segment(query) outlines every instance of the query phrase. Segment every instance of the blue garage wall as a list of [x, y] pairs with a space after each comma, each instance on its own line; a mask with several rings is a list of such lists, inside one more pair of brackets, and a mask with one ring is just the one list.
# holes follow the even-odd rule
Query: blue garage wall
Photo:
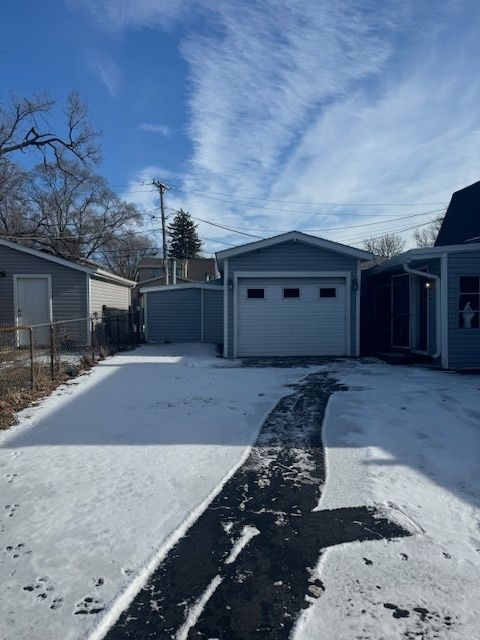
[[194, 287], [177, 289], [173, 286], [170, 288], [157, 291], [145, 292], [146, 300], [146, 314], [147, 338], [149, 342], [203, 342], [219, 344], [223, 343], [223, 290]]

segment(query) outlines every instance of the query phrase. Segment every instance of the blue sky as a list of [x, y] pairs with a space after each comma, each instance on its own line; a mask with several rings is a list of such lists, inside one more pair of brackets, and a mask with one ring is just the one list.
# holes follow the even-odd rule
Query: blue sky
[[[453, 191], [479, 179], [480, 97], [478, 28], [480, 5], [472, 1], [376, 2], [368, 0], [338, 0], [332, 4], [315, 0], [217, 0], [59, 0], [52, 2], [5, 0], [1, 8], [3, 31], [0, 60], [3, 99], [10, 90], [21, 96], [46, 91], [60, 100], [75, 87], [88, 102], [94, 126], [102, 131], [103, 161], [100, 169], [117, 191], [147, 212], [158, 206], [155, 192], [142, 185], [157, 177], [175, 186], [167, 195], [170, 209], [182, 206], [198, 218], [263, 237], [294, 228], [359, 246], [365, 236], [410, 227], [428, 220], [447, 203]], [[249, 238], [199, 221], [207, 254]], [[144, 216], [147, 228], [158, 226], [159, 220]], [[412, 230], [402, 232], [410, 243]]]

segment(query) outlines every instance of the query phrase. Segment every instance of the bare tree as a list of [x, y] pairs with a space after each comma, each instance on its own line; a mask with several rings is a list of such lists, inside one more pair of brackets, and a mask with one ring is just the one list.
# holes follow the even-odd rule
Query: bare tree
[[36, 228], [30, 221], [31, 208], [28, 194], [29, 174], [13, 163], [8, 161], [0, 162], [0, 236], [8, 237], [9, 236], [27, 235], [34, 232]]
[[363, 241], [363, 245], [366, 250], [371, 252], [378, 256], [386, 258], [390, 258], [400, 254], [403, 250], [405, 246], [405, 241], [398, 234], [392, 233], [386, 233], [380, 236], [373, 236]]
[[117, 235], [121, 235], [141, 222], [141, 215], [134, 205], [121, 200], [117, 195], [110, 190], [104, 178], [94, 174], [79, 162], [64, 162], [64, 167], [47, 164], [39, 165], [33, 173], [34, 180], [30, 190], [31, 200], [33, 208], [32, 221], [38, 228], [38, 237], [36, 241], [39, 245], [49, 247], [54, 253], [73, 259], [94, 257], [97, 252]]
[[114, 272], [126, 278], [133, 280], [137, 280], [138, 266], [141, 260], [146, 257], [155, 255], [157, 251], [154, 241], [148, 236], [130, 231], [128, 231], [124, 234], [114, 237], [102, 247], [99, 253], [99, 260]]
[[414, 233], [414, 238], [418, 247], [429, 247], [434, 246], [437, 237], [441, 227], [445, 215], [440, 215], [433, 220], [430, 224], [419, 229], [416, 229]]
[[41, 154], [45, 163], [54, 161], [61, 166], [63, 158], [73, 157], [85, 163], [91, 161], [96, 162], [99, 157], [99, 150], [95, 142], [97, 134], [92, 128], [88, 121], [88, 110], [77, 92], [72, 92], [68, 97], [64, 111], [65, 127], [62, 133], [55, 131], [48, 121], [47, 117], [52, 111], [56, 103], [47, 95], [37, 96], [30, 99], [24, 98], [20, 99], [12, 94], [9, 105], [5, 106], [0, 105], [0, 159], [4, 159], [18, 152], [33, 151]]

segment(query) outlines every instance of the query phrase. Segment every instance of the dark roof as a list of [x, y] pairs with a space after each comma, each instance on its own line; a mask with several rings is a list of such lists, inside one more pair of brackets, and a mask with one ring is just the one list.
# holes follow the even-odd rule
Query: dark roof
[[473, 242], [480, 242], [480, 181], [458, 191], [453, 194], [435, 244], [435, 246], [443, 246], [455, 244], [461, 244]]

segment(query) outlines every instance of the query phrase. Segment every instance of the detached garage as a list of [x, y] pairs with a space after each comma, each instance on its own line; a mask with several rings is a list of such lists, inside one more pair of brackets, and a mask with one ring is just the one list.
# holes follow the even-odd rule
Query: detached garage
[[147, 287], [139, 289], [143, 296], [143, 300], [146, 340], [154, 343], [169, 342], [201, 342], [217, 344], [223, 344], [223, 286], [204, 283], [193, 283], [167, 286]]
[[350, 356], [359, 354], [360, 272], [361, 261], [372, 260], [372, 253], [295, 231], [216, 253], [218, 268], [225, 282], [224, 299], [224, 357], [273, 356]]

